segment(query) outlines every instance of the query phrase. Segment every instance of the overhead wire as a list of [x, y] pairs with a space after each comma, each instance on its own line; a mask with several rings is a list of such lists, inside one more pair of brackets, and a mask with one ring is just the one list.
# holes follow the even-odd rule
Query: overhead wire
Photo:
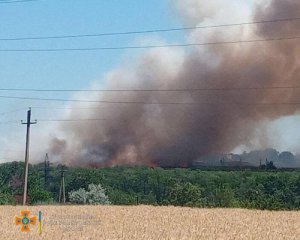
[[195, 47], [218, 45], [229, 45], [233, 44], [252, 43], [267, 42], [271, 42], [289, 40], [296, 40], [300, 39], [300, 36], [295, 36], [291, 37], [279, 37], [275, 38], [257, 39], [247, 40], [227, 41], [205, 42], [201, 43], [197, 43], [175, 44], [153, 45], [135, 46], [131, 46], [109, 47], [102, 47], [80, 48], [54, 48], [32, 49], [0, 49], [0, 52], [69, 52], [86, 51], [90, 51], [123, 50], [145, 49], [166, 48], [189, 47]]
[[25, 110], [24, 108], [20, 109], [4, 112], [0, 113], [0, 118], [1, 116], [1, 115], [5, 115], [9, 114], [14, 113]]
[[7, 1], [0, 1], [0, 4], [6, 4], [19, 3], [32, 2], [41, 1], [43, 0], [14, 0], [10, 1], [6, 0]]
[[58, 110], [86, 110], [97, 109], [101, 109], [108, 108], [104, 106], [98, 107], [49, 107], [47, 106], [43, 107], [39, 106], [35, 107], [35, 106], [30, 108], [34, 109], [47, 110], [51, 109]]
[[[37, 121], [38, 123], [43, 122], [80, 122], [97, 121], [103, 121], [112, 120], [110, 119], [98, 119], [94, 118], [96, 119], [38, 119]], [[0, 122], [0, 125], [9, 124], [19, 124], [22, 122], [20, 121], [7, 121], [5, 122]]]
[[[300, 17], [291, 17], [289, 18], [282, 18], [266, 20], [247, 22], [236, 23], [224, 24], [214, 25], [196, 26], [192, 27], [170, 28], [159, 29], [145, 30], [137, 30], [133, 31], [115, 32], [98, 33], [88, 34], [80, 34], [66, 35], [46, 36], [26, 37], [4, 38], [0, 38], [0, 41], [9, 41], [32, 40], [36, 40], [59, 39], [77, 38], [94, 37], [111, 36], [126, 35], [131, 35], [140, 34], [155, 33], [168, 32], [181, 31], [201, 29], [220, 28], [225, 27], [229, 27], [247, 25], [254, 25], [259, 24], [274, 23], [300, 20]], [[33, 1], [39, 1], [37, 0], [30, 0]]]
[[162, 89], [38, 89], [30, 88], [26, 89], [22, 88], [0, 88], [0, 91], [5, 91], [26, 92], [183, 92], [204, 91], [231, 91], [264, 90], [273, 90], [288, 89], [286, 90], [293, 89], [300, 89], [300, 86], [268, 86], [270, 87], [260, 86], [262, 87], [256, 86], [258, 87], [245, 87], [215, 88], [211, 87], [197, 88], [184, 88]]
[[[121, 101], [99, 100], [92, 100], [74, 99], [46, 98], [30, 97], [8, 96], [0, 96], [0, 98], [11, 99], [28, 100], [49, 101], [67, 102], [92, 103], [114, 104], [132, 104], [153, 105], [190, 105], [211, 104], [219, 104], [218, 102], [214, 103], [210, 102], [209, 103], [205, 102], [155, 102], [133, 101]], [[246, 103], [242, 103], [228, 102], [225, 104], [238, 105], [244, 106], [255, 105], [299, 105], [300, 103], [300, 102], [268, 102]]]
[[12, 158], [4, 158], [0, 157], [0, 160], [4, 160], [13, 161], [18, 161], [22, 160], [22, 158], [18, 159]]
[[41, 122], [75, 122], [90, 121], [106, 121], [109, 119], [39, 119], [36, 121]]
[[11, 124], [21, 123], [21, 121], [7, 121], [3, 122], [0, 122], [0, 125]]

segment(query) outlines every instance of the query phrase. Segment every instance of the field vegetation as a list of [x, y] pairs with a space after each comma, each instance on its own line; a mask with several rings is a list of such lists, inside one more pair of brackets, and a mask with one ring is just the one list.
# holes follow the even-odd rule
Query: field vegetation
[[14, 226], [13, 217], [19, 213], [24, 207], [3, 206], [0, 208], [1, 230], [1, 239], [13, 240], [30, 239], [89, 239], [106, 240], [123, 239], [138, 240], [142, 239], [149, 240], [163, 240], [167, 239], [182, 240], [205, 240], [216, 239], [225, 240], [230, 239], [234, 240], [239, 239], [275, 239], [279, 240], [284, 239], [299, 239], [300, 233], [300, 212], [283, 212], [279, 211], [273, 212], [252, 210], [230, 209], [206, 209], [174, 207], [132, 206], [123, 207], [119, 206], [40, 206], [28, 207], [32, 215], [36, 215], [38, 210], [42, 211], [43, 219], [42, 235], [38, 236], [38, 230], [37, 226], [32, 226], [29, 233], [21, 233], [20, 227]]

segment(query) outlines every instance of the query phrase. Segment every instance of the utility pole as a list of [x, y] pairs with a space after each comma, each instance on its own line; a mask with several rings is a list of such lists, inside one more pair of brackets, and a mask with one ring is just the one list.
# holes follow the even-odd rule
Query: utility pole
[[260, 159], [260, 166], [259, 164], [261, 170], [262, 166], [262, 159]]
[[44, 184], [45, 190], [48, 190], [49, 186], [49, 178], [50, 178], [49, 174], [50, 168], [50, 164], [49, 160], [48, 153], [46, 153], [44, 163]]
[[15, 160], [13, 163], [13, 174], [15, 175], [17, 172], [17, 163]]
[[31, 109], [30, 107], [27, 113], [27, 122], [25, 122], [21, 121], [22, 124], [26, 124], [27, 125], [26, 140], [25, 160], [25, 165], [24, 182], [24, 186], [23, 201], [23, 205], [26, 205], [27, 191], [28, 172], [28, 168], [29, 154], [30, 136], [30, 126], [37, 123], [36, 119], [35, 122], [31, 122]]
[[240, 156], [239, 167], [240, 165], [240, 170], [242, 170], [242, 158]]
[[61, 167], [61, 182], [59, 196], [59, 203], [61, 203], [65, 204], [66, 200], [65, 189], [65, 178], [64, 180], [66, 169], [65, 171], [63, 164]]

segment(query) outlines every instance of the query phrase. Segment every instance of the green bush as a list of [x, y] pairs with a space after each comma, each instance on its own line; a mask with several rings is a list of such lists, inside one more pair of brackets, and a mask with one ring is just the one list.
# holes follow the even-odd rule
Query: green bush
[[175, 185], [171, 190], [168, 197], [168, 201], [167, 202], [173, 205], [178, 206], [190, 206], [188, 207], [195, 206], [201, 206], [202, 198], [201, 190], [202, 189], [197, 186], [190, 183], [186, 183], [182, 184], [175, 184]]
[[16, 200], [15, 199], [11, 194], [5, 193], [0, 193], [0, 205], [14, 205], [16, 204]]
[[108, 195], [109, 195], [109, 198], [113, 204], [118, 205], [133, 205], [137, 203], [137, 197], [133, 194], [128, 193], [123, 191], [117, 190], [111, 190]]
[[237, 207], [235, 203], [235, 196], [233, 191], [230, 187], [226, 186], [225, 187], [217, 188], [215, 191], [214, 198], [215, 196], [215, 206], [218, 207]]
[[31, 204], [37, 204], [39, 202], [53, 202], [53, 199], [49, 192], [43, 190], [35, 189], [35, 190], [30, 192], [29, 195]]
[[69, 199], [71, 203], [81, 204], [85, 204], [98, 205], [98, 204], [105, 205], [111, 204], [108, 197], [105, 192], [105, 190], [101, 185], [101, 184], [96, 185], [91, 183], [88, 187], [88, 191], [82, 188], [76, 191], [73, 191], [69, 192]]

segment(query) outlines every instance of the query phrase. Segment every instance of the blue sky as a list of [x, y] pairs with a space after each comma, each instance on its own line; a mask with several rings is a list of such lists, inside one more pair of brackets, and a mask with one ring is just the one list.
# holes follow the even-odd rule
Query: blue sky
[[[6, 38], [82, 34], [89, 34], [107, 32], [114, 32], [175, 27], [181, 26], [167, 1], [157, 0], [146, 1], [94, 0], [42, 0], [33, 2], [6, 4], [0, 4], [0, 38]], [[101, 80], [105, 73], [121, 64], [126, 58], [135, 56], [138, 52], [133, 50], [129, 53], [121, 51], [71, 52], [39, 53], [28, 53], [0, 52], [0, 88], [80, 89], [89, 87], [92, 81]], [[74, 39], [53, 40], [0, 41], [0, 49], [60, 48], [123, 46], [134, 45], [143, 36], [137, 35], [124, 36], [102, 37]], [[31, 101], [0, 99], [0, 118], [0, 122], [12, 121], [18, 121], [26, 118], [26, 108], [32, 106], [45, 106], [52, 103]], [[1, 144], [5, 145], [15, 139], [22, 143], [25, 136], [25, 128], [22, 124], [0, 125], [2, 139]], [[61, 118], [62, 111], [33, 109], [33, 119], [47, 118], [54, 119]], [[0, 92], [3, 95], [48, 97], [69, 98], [69, 94], [43, 93]], [[182, 39], [181, 33], [159, 34], [164, 39], [172, 41]], [[33, 137], [38, 139], [37, 132], [43, 131], [43, 124], [34, 126]], [[54, 105], [58, 107], [63, 106], [63, 103], [55, 102]], [[5, 114], [1, 114], [21, 109], [23, 110]], [[157, 37], [154, 35], [148, 35], [145, 37]]]
[[[127, 1], [111, 0], [107, 1], [87, 0], [68, 0], [64, 1], [52, 0], [40, 0], [42, 1], [0, 5], [0, 38], [8, 38], [34, 36], [47, 36], [60, 35], [101, 33], [173, 27], [180, 26], [167, 1], [156, 0], [148, 1]], [[98, 80], [109, 70], [119, 65], [123, 55], [124, 51], [98, 51], [90, 52], [20, 53], [0, 53], [0, 88], [62, 88], [72, 88], [76, 89], [87, 88], [91, 81]], [[100, 37], [75, 39], [52, 40], [4, 41], [0, 42], [0, 49], [53, 48], [123, 46], [133, 45], [140, 35]], [[45, 104], [28, 101], [18, 101], [1, 99], [0, 104], [1, 109], [0, 113], [24, 107]], [[175, 40], [181, 37], [177, 32], [161, 36], [165, 39]], [[69, 97], [65, 94], [35, 94], [35, 96], [60, 97]], [[8, 114], [1, 116], [1, 120], [12, 120]], [[2, 92], [2, 94], [13, 95], [27, 95], [23, 93], [8, 93]], [[14, 119], [22, 116], [14, 114]], [[136, 51], [130, 52], [133, 56]]]
[[[87, 0], [62, 1], [52, 0], [44, 0], [35, 2], [7, 4], [0, 4], [0, 38], [7, 38], [33, 36], [43, 36], [109, 32], [170, 27], [179, 26], [166, 1], [157, 0], [147, 1], [127, 1], [111, 0], [107, 1]], [[86, 88], [92, 80], [100, 79], [103, 74], [113, 67], [118, 65], [122, 55], [123, 51], [99, 51], [97, 52], [66, 52], [44, 53], [1, 53], [0, 62], [0, 82], [2, 88]], [[1, 41], [0, 49], [52, 48], [77, 47], [88, 47], [123, 46], [132, 45], [139, 35], [102, 37], [59, 40]], [[1, 108], [5, 111], [9, 108], [12, 101], [1, 100]], [[176, 39], [179, 34], [168, 34], [167, 39]]]

